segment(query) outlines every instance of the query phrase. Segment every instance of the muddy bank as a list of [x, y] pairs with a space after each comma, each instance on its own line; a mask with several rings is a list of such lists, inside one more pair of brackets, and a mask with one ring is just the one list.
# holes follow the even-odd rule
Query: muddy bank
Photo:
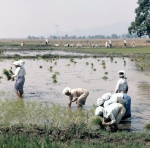
[[102, 130], [94, 131], [90, 131], [85, 128], [85, 125], [80, 125], [72, 124], [66, 129], [62, 129], [54, 128], [48, 129], [41, 126], [31, 125], [26, 127], [22, 125], [23, 126], [18, 125], [18, 126], [5, 127], [0, 126], [0, 137], [4, 136], [2, 135], [8, 135], [9, 133], [9, 137], [13, 136], [13, 137], [21, 135], [21, 136], [28, 137], [37, 137], [41, 139], [45, 138], [46, 136], [50, 141], [54, 142], [54, 141], [66, 143], [73, 143], [78, 141], [79, 142], [82, 144], [88, 143], [91, 144], [91, 143], [95, 144], [100, 142], [109, 143], [113, 146], [123, 146], [128, 143], [129, 145], [131, 142], [131, 145], [138, 144], [146, 147], [150, 146], [150, 135], [145, 133], [130, 133], [126, 132], [122, 133], [123, 132], [113, 133], [109, 133]]

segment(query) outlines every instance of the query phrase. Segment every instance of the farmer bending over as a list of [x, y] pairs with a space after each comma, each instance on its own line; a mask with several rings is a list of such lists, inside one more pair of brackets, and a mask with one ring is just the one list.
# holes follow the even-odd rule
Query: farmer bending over
[[114, 103], [110, 105], [105, 108], [104, 108], [100, 106], [96, 108], [95, 113], [96, 116], [100, 116], [100, 118], [102, 121], [102, 126], [109, 126], [114, 129], [115, 133], [118, 129], [118, 123], [120, 122], [126, 111], [125, 107], [122, 104], [118, 103]]
[[89, 93], [86, 89], [80, 88], [72, 89], [68, 87], [67, 87], [63, 90], [63, 94], [68, 95], [66, 96], [70, 96], [69, 97], [70, 102], [68, 103], [68, 107], [71, 107], [72, 102], [75, 102], [75, 100], [78, 108], [82, 108], [82, 105], [85, 105], [86, 100], [88, 95], [89, 95]]

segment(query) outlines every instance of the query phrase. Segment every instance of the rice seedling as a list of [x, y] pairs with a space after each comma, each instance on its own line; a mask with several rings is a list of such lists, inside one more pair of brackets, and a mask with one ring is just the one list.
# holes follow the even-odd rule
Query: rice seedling
[[103, 65], [103, 69], [106, 69], [106, 67], [107, 66]]
[[52, 70], [52, 68], [54, 67], [50, 66], [50, 70]]
[[56, 65], [57, 65], [57, 62], [53, 63]]
[[117, 61], [113, 62], [116, 63], [117, 63]]
[[124, 61], [124, 65], [126, 65], [126, 61]]
[[134, 61], [132, 58], [131, 61]]
[[58, 75], [54, 74], [53, 74], [51, 78], [56, 79], [56, 76]]
[[65, 65], [68, 66], [70, 66], [70, 64]]
[[143, 69], [145, 68], [141, 67], [141, 71], [145, 70]]
[[107, 76], [103, 76], [102, 79], [107, 80], [109, 78]]
[[93, 71], [96, 71], [96, 69], [93, 69]]
[[39, 66], [39, 68], [42, 68], [42, 66]]
[[74, 61], [74, 65], [75, 64], [78, 62]]
[[102, 121], [101, 121], [99, 116], [94, 116], [90, 118], [89, 119], [89, 124], [92, 125], [99, 125], [99, 127], [102, 123]]
[[53, 81], [53, 83], [57, 83], [58, 82], [55, 78]]
[[57, 75], [61, 74], [59, 72], [55, 72], [56, 76]]
[[0, 80], [1, 79], [4, 77], [0, 76]]
[[106, 75], [109, 73], [107, 72], [103, 73]]
[[98, 61], [100, 61], [99, 58]]
[[86, 65], [89, 65], [89, 62], [86, 62]]
[[74, 62], [74, 59], [72, 58], [71, 57], [70, 62]]
[[8, 81], [9, 80], [11, 79], [11, 75], [8, 70], [4, 69], [3, 68], [3, 73], [6, 77]]

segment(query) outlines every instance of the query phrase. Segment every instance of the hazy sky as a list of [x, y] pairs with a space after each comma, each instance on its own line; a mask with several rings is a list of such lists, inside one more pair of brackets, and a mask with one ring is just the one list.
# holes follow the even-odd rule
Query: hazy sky
[[112, 25], [116, 23], [121, 23], [134, 21], [135, 15], [134, 11], [137, 6], [137, 0], [0, 0], [0, 38], [9, 38], [26, 37], [29, 35], [40, 36], [48, 34], [52, 35], [56, 34], [56, 29], [55, 24], [59, 25], [58, 30], [59, 34], [68, 34], [72, 31], [76, 29], [87, 30], [91, 28], [108, 26]]

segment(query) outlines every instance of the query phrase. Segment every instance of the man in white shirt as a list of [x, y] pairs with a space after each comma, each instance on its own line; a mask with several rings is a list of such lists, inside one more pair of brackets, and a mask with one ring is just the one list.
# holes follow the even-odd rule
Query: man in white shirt
[[118, 129], [118, 123], [120, 122], [126, 111], [125, 107], [122, 104], [118, 103], [114, 103], [110, 105], [105, 108], [104, 108], [100, 106], [96, 108], [95, 113], [96, 116], [100, 116], [100, 117], [102, 121], [102, 125], [105, 126], [109, 126], [114, 129], [115, 133]]

